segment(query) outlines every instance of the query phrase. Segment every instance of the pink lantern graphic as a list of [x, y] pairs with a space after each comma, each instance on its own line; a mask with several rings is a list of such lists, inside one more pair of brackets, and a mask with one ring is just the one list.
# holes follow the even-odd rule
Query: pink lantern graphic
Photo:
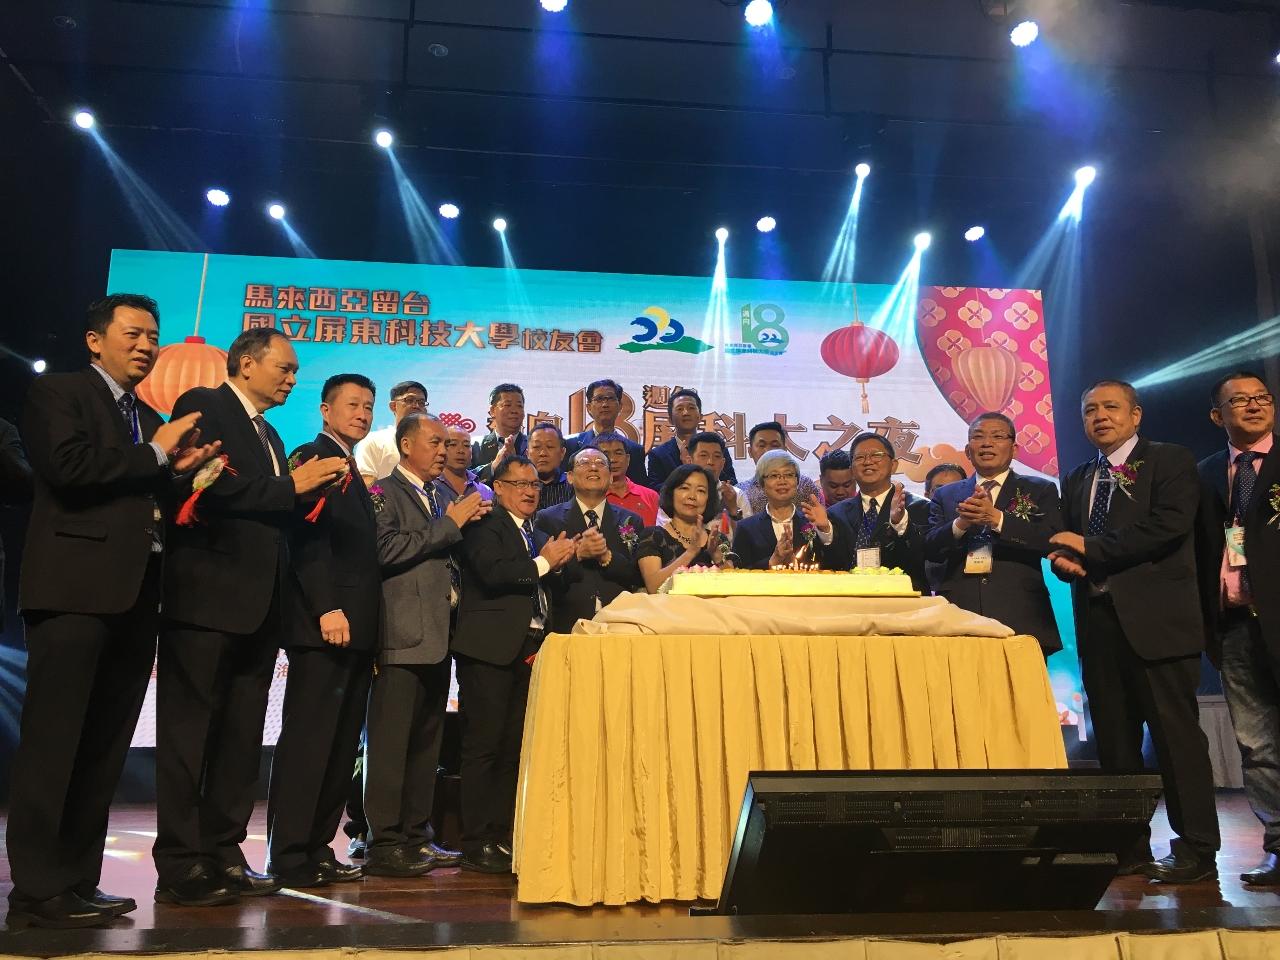
[[1012, 398], [1018, 371], [1018, 360], [1009, 350], [986, 344], [962, 351], [953, 359], [952, 367], [961, 383], [970, 393], [983, 411], [1001, 412]]
[[891, 370], [899, 360], [899, 348], [896, 342], [882, 331], [864, 325], [858, 317], [856, 286], [854, 292], [854, 320], [850, 325], [831, 332], [824, 339], [820, 348], [820, 355], [829, 368], [842, 375], [854, 379], [861, 387], [861, 412], [869, 413], [869, 399], [866, 386], [870, 380]]
[[137, 387], [137, 393], [149, 406], [166, 416], [170, 414], [176, 401], [181, 394], [196, 386], [217, 387], [227, 379], [227, 352], [208, 344], [198, 334], [209, 256], [205, 253], [193, 335], [186, 337], [183, 342], [162, 346], [152, 371]]

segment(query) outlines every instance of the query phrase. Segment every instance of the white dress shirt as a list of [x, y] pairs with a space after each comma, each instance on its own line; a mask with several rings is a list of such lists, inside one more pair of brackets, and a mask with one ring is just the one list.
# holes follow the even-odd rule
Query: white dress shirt
[[[261, 414], [254, 405], [237, 387], [234, 382], [228, 379], [227, 384], [239, 400], [251, 422], [252, 429], [257, 433], [257, 429], [255, 421]], [[266, 444], [274, 473], [277, 477], [282, 475], [281, 466], [271, 444]]]

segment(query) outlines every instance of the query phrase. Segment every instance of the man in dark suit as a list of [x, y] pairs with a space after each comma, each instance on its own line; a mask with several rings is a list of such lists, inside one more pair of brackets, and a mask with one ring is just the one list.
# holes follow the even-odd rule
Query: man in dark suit
[[450, 679], [449, 636], [461, 586], [456, 562], [449, 551], [462, 540], [462, 528], [488, 513], [490, 505], [477, 490], [448, 501], [434, 483], [445, 467], [447, 432], [439, 421], [422, 413], [404, 417], [396, 428], [402, 462], [377, 484], [377, 558], [383, 576], [384, 639], [369, 705], [364, 803], [370, 831], [365, 873], [384, 876], [420, 876], [437, 867], [456, 865], [459, 855], [433, 844], [430, 824]]
[[491, 514], [466, 529], [462, 545], [462, 593], [457, 626], [452, 642], [460, 688], [463, 868], [481, 872], [504, 873], [511, 871], [511, 838], [520, 747], [532, 657], [537, 652], [549, 621], [549, 593], [543, 584], [574, 557], [576, 543], [562, 534], [553, 540], [533, 527], [540, 486], [533, 463], [515, 454], [500, 461], [494, 481], [495, 500]]
[[1078, 647], [1100, 765], [1112, 773], [1142, 769], [1143, 724], [1150, 730], [1164, 784], [1169, 821], [1176, 834], [1169, 856], [1151, 864], [1149, 843], [1124, 854], [1120, 869], [1166, 882], [1191, 882], [1217, 878], [1216, 855], [1220, 842], [1207, 740], [1199, 725], [1196, 695], [1205, 636], [1197, 598], [1193, 534], [1200, 484], [1191, 452], [1179, 446], [1148, 441], [1137, 436], [1143, 413], [1133, 386], [1121, 381], [1100, 381], [1082, 394], [1084, 432], [1100, 454], [1068, 473], [1061, 493], [1064, 530], [1049, 539], [1057, 547], [1050, 555], [1055, 573], [1072, 582]]
[[[32, 492], [32, 472], [24, 452], [17, 426], [0, 418], [0, 506], [29, 502]], [[4, 600], [4, 545], [0, 541], [0, 628], [2, 628], [5, 609]]]
[[491, 389], [489, 415], [492, 430], [483, 438], [473, 443], [471, 467], [475, 470], [480, 481], [492, 487], [495, 470], [502, 460], [510, 456], [525, 456], [527, 452], [528, 438], [524, 432], [525, 424], [525, 400], [522, 388], [514, 383], [502, 383]]
[[1046, 658], [1062, 647], [1040, 561], [1051, 551], [1049, 538], [1063, 529], [1057, 488], [1051, 481], [1018, 474], [1010, 468], [1017, 450], [1015, 426], [1010, 418], [1000, 413], [983, 413], [971, 423], [965, 453], [976, 468], [976, 476], [941, 486], [934, 494], [925, 550], [926, 560], [938, 564], [938, 594], [962, 608], [996, 619], [1016, 632], [1036, 637]]
[[575, 557], [567, 566], [552, 598], [552, 631], [568, 634], [579, 619], [591, 619], [600, 608], [608, 604], [622, 592], [641, 590], [642, 582], [633, 554], [645, 525], [637, 514], [608, 502], [606, 497], [611, 481], [610, 459], [596, 447], [581, 447], [570, 460], [570, 475], [575, 497], [565, 503], [539, 510], [534, 526], [553, 540], [563, 534], [576, 542]]
[[[699, 394], [691, 388], [681, 388], [672, 392], [668, 399], [668, 420], [675, 435], [663, 443], [656, 445], [649, 451], [647, 466], [648, 485], [653, 489], [660, 490], [670, 473], [683, 462], [691, 462], [686, 456], [688, 443], [699, 430], [702, 419], [702, 403]], [[726, 458], [725, 465], [718, 479], [735, 486], [738, 482], [732, 459]]]
[[[613, 379], [601, 379], [588, 384], [585, 390], [586, 409], [592, 420], [591, 427], [565, 438], [565, 469], [569, 468], [570, 460], [577, 450], [595, 445], [597, 436], [604, 434], [622, 433], [616, 424], [623, 414], [624, 389]], [[642, 444], [622, 435], [622, 442], [629, 458], [626, 476], [634, 483], [644, 485], [648, 483], [645, 465], [645, 454]]]
[[879, 566], [900, 568], [910, 576], [916, 589], [925, 591], [923, 571], [923, 532], [909, 521], [908, 511], [917, 499], [891, 478], [898, 468], [896, 453], [889, 439], [872, 432], [863, 432], [854, 437], [851, 448], [851, 457], [859, 488], [858, 494], [832, 507], [827, 513], [848, 528], [849, 536], [838, 539], [849, 546], [840, 564], [845, 569], [853, 566], [873, 564], [878, 552]]
[[35, 497], [21, 570], [20, 603], [26, 626], [27, 676], [19, 741], [13, 762], [7, 840], [11, 877], [9, 926], [76, 927], [102, 924], [137, 908], [133, 899], [109, 896], [98, 890], [109, 810], [151, 675], [158, 624], [164, 539], [161, 511], [167, 509], [173, 471], [193, 470], [216, 452], [216, 446], [195, 447], [199, 412], [178, 416], [168, 425], [133, 392], [153, 367], [158, 353], [158, 310], [153, 299], [118, 293], [90, 305], [85, 340], [93, 365], [81, 372], [40, 376], [29, 391], [22, 424], [34, 470]]
[[1280, 601], [1273, 586], [1280, 581], [1280, 458], [1276, 453], [1274, 398], [1259, 374], [1239, 370], [1220, 379], [1211, 390], [1210, 419], [1227, 433], [1228, 446], [1200, 462], [1201, 495], [1197, 534], [1197, 568], [1210, 659], [1218, 665], [1241, 756], [1246, 797], [1263, 827], [1263, 860], [1240, 877], [1249, 885], [1280, 884]]
[[281, 439], [261, 414], [285, 402], [296, 382], [297, 358], [289, 339], [273, 328], [254, 328], [238, 336], [228, 352], [228, 381], [216, 389], [197, 387], [179, 397], [173, 413], [199, 412], [205, 437], [221, 441], [228, 468], [199, 497], [197, 522], [189, 526], [170, 525], [164, 588], [164, 620], [157, 660], [157, 837], [152, 849], [158, 875], [157, 901], [200, 907], [235, 902], [239, 896], [273, 893], [280, 887], [274, 878], [250, 870], [240, 849], [252, 811], [267, 697], [283, 632], [282, 613], [290, 576], [286, 538], [298, 497], [331, 485], [349, 466], [341, 456], [316, 457], [290, 470]]
[[[339, 483], [323, 492], [323, 504], [301, 503], [289, 534], [293, 588], [288, 593], [285, 641], [289, 662], [281, 731], [273, 756], [267, 806], [268, 870], [287, 887], [307, 888], [360, 879], [361, 868], [337, 862], [330, 847], [344, 807], [365, 714], [380, 623], [380, 587], [373, 505], [364, 481], [352, 460], [352, 468]], [[315, 439], [295, 449], [288, 461], [295, 465], [326, 457], [352, 458], [353, 447], [369, 433], [374, 411], [375, 386], [359, 373], [332, 376], [322, 386], [320, 411], [324, 429]]]

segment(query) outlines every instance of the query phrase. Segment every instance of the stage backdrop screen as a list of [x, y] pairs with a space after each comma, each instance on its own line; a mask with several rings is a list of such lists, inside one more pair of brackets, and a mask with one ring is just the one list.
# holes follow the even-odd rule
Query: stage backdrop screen
[[[884, 434], [898, 451], [901, 482], [919, 494], [927, 471], [937, 463], [965, 461], [966, 422], [980, 410], [1003, 410], [1019, 425], [1017, 471], [1057, 479], [1058, 471], [1043, 304], [1039, 291], [915, 285], [909, 275], [896, 285], [605, 274], [115, 250], [112, 255], [109, 290], [151, 295], [160, 303], [162, 353], [138, 394], [166, 415], [182, 390], [225, 380], [225, 350], [241, 330], [274, 325], [293, 341], [302, 367], [289, 403], [267, 415], [290, 449], [319, 432], [320, 384], [336, 372], [360, 372], [379, 386], [377, 427], [391, 424], [386, 392], [397, 380], [416, 379], [428, 386], [431, 413], [480, 437], [487, 429], [488, 390], [507, 380], [523, 386], [529, 421], [551, 420], [568, 434], [586, 427], [584, 386], [595, 378], [612, 377], [626, 389], [619, 428], [647, 448], [670, 437], [666, 401], [676, 387], [695, 387], [703, 398], [704, 426], [723, 434], [741, 480], [752, 474], [746, 434], [753, 423], [775, 419], [785, 426], [787, 447], [816, 479], [819, 458], [865, 429]], [[1050, 584], [1066, 649], [1050, 659], [1050, 671], [1069, 749], [1085, 731], [1068, 595], [1051, 575]], [[275, 743], [287, 663], [281, 656], [264, 741]], [[154, 744], [153, 690], [135, 738], [135, 746]]]

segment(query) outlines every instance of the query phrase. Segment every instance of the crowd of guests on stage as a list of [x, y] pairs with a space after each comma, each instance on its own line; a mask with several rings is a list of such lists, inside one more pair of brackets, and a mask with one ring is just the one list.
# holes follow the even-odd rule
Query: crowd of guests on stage
[[[1242, 876], [1247, 884], [1280, 884], [1280, 612], [1273, 587], [1280, 567], [1280, 466], [1273, 457], [1274, 399], [1258, 374], [1233, 371], [1214, 386], [1208, 412], [1227, 444], [1198, 465], [1187, 448], [1138, 437], [1143, 411], [1132, 385], [1104, 379], [1082, 395], [1083, 432], [1099, 453], [1054, 482], [1015, 471], [1018, 425], [1001, 412], [980, 413], [969, 426], [965, 466], [934, 466], [920, 499], [895, 482], [899, 453], [885, 436], [866, 432], [822, 458], [817, 481], [803, 474], [775, 421], [750, 429], [751, 478], [739, 481], [723, 437], [699, 430], [703, 403], [695, 389], [673, 390], [668, 409], [673, 436], [648, 452], [618, 428], [623, 388], [606, 378], [585, 388], [591, 427], [566, 438], [553, 423], [528, 423], [521, 387], [501, 383], [490, 392], [490, 431], [479, 440], [430, 416], [427, 385], [408, 379], [389, 391], [394, 424], [375, 431], [377, 387], [357, 372], [328, 378], [318, 400], [317, 435], [290, 452], [263, 414], [289, 400], [300, 368], [291, 340], [273, 328], [245, 330], [228, 349], [226, 383], [183, 393], [166, 422], [134, 393], [157, 359], [160, 311], [150, 298], [122, 293], [92, 304], [85, 336], [90, 366], [34, 380], [18, 431], [0, 421], [0, 481], [8, 498], [34, 493], [19, 592], [28, 648], [27, 684], [8, 817], [11, 926], [104, 925], [137, 905], [99, 890], [109, 807], [156, 662], [157, 901], [198, 906], [376, 876], [416, 877], [445, 865], [492, 873], [510, 872], [519, 750], [532, 663], [547, 632], [567, 632], [625, 591], [657, 591], [682, 566], [902, 567], [919, 587], [1037, 639], [1046, 658], [1061, 649], [1041, 560], [1072, 586], [1079, 655], [1102, 769], [1140, 770], [1144, 725], [1151, 731], [1175, 838], [1169, 855], [1156, 861], [1148, 843], [1124, 853], [1119, 869], [1169, 883], [1215, 879], [1219, 835], [1207, 741], [1198, 724], [1196, 692], [1204, 650], [1220, 669], [1244, 763], [1246, 793], [1265, 830], [1263, 863]], [[441, 847], [430, 826], [452, 661], [460, 684], [461, 851]], [[268, 785], [266, 869], [254, 871], [242, 852], [254, 799], [269, 686], [280, 647], [289, 659], [283, 718]], [[352, 861], [340, 861], [331, 848], [346, 809]]]

